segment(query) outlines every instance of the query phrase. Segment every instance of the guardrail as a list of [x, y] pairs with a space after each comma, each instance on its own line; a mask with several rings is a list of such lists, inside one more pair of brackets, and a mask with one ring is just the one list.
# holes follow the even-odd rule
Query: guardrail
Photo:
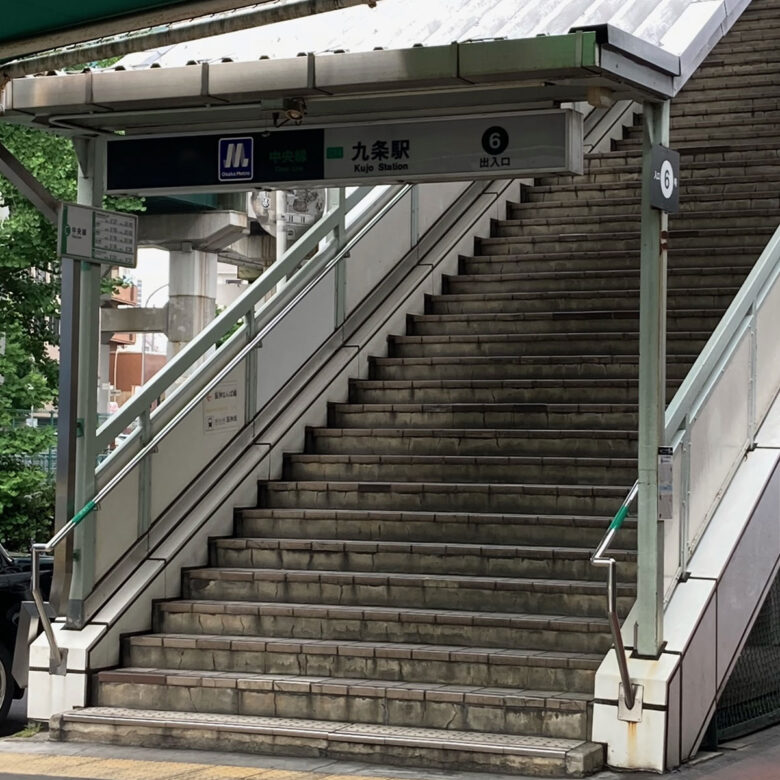
[[665, 441], [673, 450], [673, 466], [676, 497], [673, 522], [678, 526], [672, 536], [679, 539], [679, 550], [665, 550], [666, 595], [668, 599], [680, 574], [684, 571], [722, 496], [746, 453], [753, 448], [755, 435], [780, 386], [780, 361], [777, 356], [778, 334], [780, 330], [780, 231], [778, 227], [669, 405], [665, 417]]
[[625, 704], [629, 710], [633, 708], [635, 697], [634, 687], [630, 681], [625, 648], [622, 637], [617, 609], [616, 576], [616, 559], [604, 556], [619, 529], [627, 517], [630, 505], [638, 493], [639, 483], [636, 481], [613, 518], [602, 540], [590, 560], [593, 565], [608, 567], [607, 600], [607, 611], [617, 659], [624, 695]]
[[[192, 342], [145, 385], [141, 392], [100, 428], [97, 435], [99, 449], [105, 449], [126, 428], [138, 421], [138, 428], [96, 469], [99, 474], [109, 465], [119, 467], [106, 483], [48, 542], [34, 544], [32, 551], [32, 594], [50, 649], [52, 670], [60, 669], [64, 656], [58, 645], [42, 596], [39, 573], [41, 555], [52, 553], [98, 506], [178, 425], [223, 379], [251, 354], [288, 312], [327, 274], [342, 261], [356, 243], [411, 189], [410, 184], [388, 188], [358, 188], [346, 198], [342, 188], [335, 197], [329, 197], [330, 206], [320, 220], [314, 225], [238, 299], [216, 319]], [[185, 386], [174, 387], [177, 380], [232, 330], [236, 322], [243, 317], [244, 323], [217, 350], [208, 362], [198, 367]], [[357, 215], [347, 229], [347, 214], [362, 205], [370, 193], [375, 199], [368, 209]], [[343, 322], [344, 274], [336, 284], [337, 311]], [[128, 457], [131, 444], [144, 432], [149, 432], [148, 441], [142, 439], [139, 451]], [[176, 388], [156, 409], [149, 409], [170, 388]], [[275, 289], [275, 294], [258, 309], [258, 304]], [[155, 434], [150, 431], [159, 420], [160, 428]], [[307, 256], [315, 249], [318, 253], [307, 261]]]

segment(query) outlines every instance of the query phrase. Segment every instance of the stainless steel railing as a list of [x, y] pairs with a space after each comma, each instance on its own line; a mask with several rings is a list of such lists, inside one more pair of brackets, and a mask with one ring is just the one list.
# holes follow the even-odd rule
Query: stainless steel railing
[[638, 480], [631, 489], [610, 524], [601, 542], [591, 557], [591, 564], [608, 567], [607, 599], [608, 603], [607, 611], [623, 688], [626, 706], [629, 710], [633, 708], [635, 697], [634, 687], [630, 680], [625, 648], [622, 637], [617, 610], [616, 560], [605, 555], [619, 529], [622, 525], [628, 513], [630, 505], [638, 493]]

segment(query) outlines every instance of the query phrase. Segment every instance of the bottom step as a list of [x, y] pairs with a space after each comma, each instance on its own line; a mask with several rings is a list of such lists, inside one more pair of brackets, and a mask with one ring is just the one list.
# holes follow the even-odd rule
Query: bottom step
[[369, 761], [416, 766], [552, 776], [582, 777], [602, 768], [604, 755], [602, 745], [584, 741], [457, 731], [449, 731], [352, 723], [165, 711], [95, 707], [55, 715], [50, 722], [50, 739], [156, 747], [197, 749]]

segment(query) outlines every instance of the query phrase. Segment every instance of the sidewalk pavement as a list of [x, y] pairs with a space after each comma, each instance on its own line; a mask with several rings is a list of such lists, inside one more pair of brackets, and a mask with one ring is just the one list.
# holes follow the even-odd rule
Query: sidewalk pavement
[[[308, 759], [221, 753], [193, 750], [168, 750], [75, 743], [49, 742], [46, 732], [29, 736], [12, 736], [0, 739], [0, 780], [29, 780], [35, 778], [58, 780], [502, 780], [509, 780], [510, 776], [478, 773], [409, 769], [323, 759]], [[693, 762], [667, 775], [672, 780], [780, 780], [780, 725], [722, 746], [718, 752], [702, 754]], [[660, 776], [653, 773], [624, 773], [608, 770], [594, 776], [594, 780], [649, 780]], [[530, 780], [514, 775], [512, 780]]]

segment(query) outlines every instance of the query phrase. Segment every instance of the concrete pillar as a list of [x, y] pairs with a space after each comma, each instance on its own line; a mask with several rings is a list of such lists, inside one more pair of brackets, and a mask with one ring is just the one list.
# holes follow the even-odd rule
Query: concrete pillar
[[170, 251], [168, 318], [167, 334], [168, 338], [168, 354], [169, 360], [198, 334], [216, 315], [217, 268], [218, 254], [196, 250]]

